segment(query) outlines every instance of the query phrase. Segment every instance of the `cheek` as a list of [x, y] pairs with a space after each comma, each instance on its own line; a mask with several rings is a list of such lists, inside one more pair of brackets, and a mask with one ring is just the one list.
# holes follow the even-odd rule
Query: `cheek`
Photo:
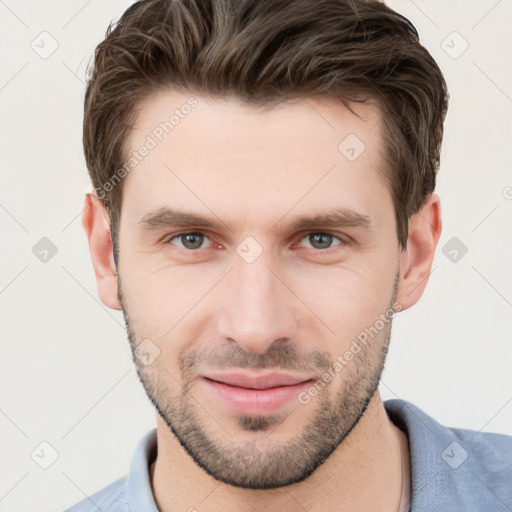
[[207, 277], [199, 278], [190, 265], [188, 268], [162, 268], [157, 271], [147, 272], [143, 275], [136, 275], [125, 272], [130, 277], [122, 277], [123, 293], [133, 331], [136, 335], [138, 343], [145, 338], [149, 338], [158, 346], [162, 357], [158, 362], [170, 371], [178, 368], [178, 357], [189, 348], [192, 342], [200, 337], [205, 325], [204, 306], [209, 307], [207, 297], [202, 298], [212, 286], [212, 280]]
[[156, 339], [161, 339], [179, 320], [185, 312], [181, 310], [186, 302], [181, 291], [182, 285], [178, 283], [172, 283], [160, 276], [146, 276], [142, 277], [131, 275], [127, 277], [122, 277], [122, 285], [123, 297], [132, 324], [137, 327], [137, 334]]
[[387, 311], [392, 292], [392, 285], [386, 275], [376, 269], [366, 272], [359, 268], [330, 269], [327, 278], [311, 279], [311, 275], [297, 283], [297, 295], [303, 299], [313, 313], [317, 316], [336, 333], [336, 338], [342, 343], [351, 339], [367, 327], [374, 324], [381, 314]]

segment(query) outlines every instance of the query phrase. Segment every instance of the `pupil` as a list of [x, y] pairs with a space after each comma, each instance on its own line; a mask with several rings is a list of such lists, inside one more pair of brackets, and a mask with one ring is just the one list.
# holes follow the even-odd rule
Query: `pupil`
[[[313, 237], [315, 243], [319, 242], [323, 249], [324, 248], [329, 245], [332, 240], [332, 235], [327, 234], [317, 233], [318, 234], [309, 235]], [[322, 237], [324, 240], [324, 242], [322, 242]], [[327, 239], [327, 242], [325, 242], [325, 239]]]
[[[192, 249], [200, 247], [201, 243], [201, 235], [195, 234], [185, 234], [187, 235], [182, 235], [182, 243], [183, 241], [185, 247]], [[197, 244], [197, 239], [195, 245], [192, 239], [196, 238], [200, 241]], [[192, 243], [191, 242], [192, 248], [189, 243], [187, 243], [191, 241]]]

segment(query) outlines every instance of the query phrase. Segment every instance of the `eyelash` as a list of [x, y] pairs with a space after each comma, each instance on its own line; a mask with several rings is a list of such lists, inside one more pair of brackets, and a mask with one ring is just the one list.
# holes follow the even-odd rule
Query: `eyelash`
[[[311, 249], [319, 253], [327, 253], [339, 246], [345, 246], [351, 243], [351, 239], [347, 235], [343, 235], [348, 239], [343, 239], [338, 235], [334, 233], [327, 231], [310, 231], [301, 236], [300, 241], [306, 238], [310, 235], [315, 234], [327, 235], [331, 236], [335, 239], [337, 239], [340, 243], [326, 249]], [[200, 231], [187, 231], [174, 234], [170, 237], [166, 237], [163, 241], [165, 245], [169, 244], [176, 245], [171, 242], [176, 238], [180, 238], [181, 236], [193, 234], [194, 235], [201, 235], [211, 240], [209, 236], [205, 233]], [[181, 252], [191, 253], [198, 252], [201, 250], [200, 248], [196, 249], [188, 249], [176, 246]]]

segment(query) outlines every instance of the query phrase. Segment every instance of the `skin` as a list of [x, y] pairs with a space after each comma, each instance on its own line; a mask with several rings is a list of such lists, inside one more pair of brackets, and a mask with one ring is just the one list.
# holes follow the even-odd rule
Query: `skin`
[[[109, 308], [123, 310], [133, 351], [147, 337], [160, 355], [147, 367], [134, 357], [139, 378], [157, 410], [158, 456], [150, 471], [155, 500], [160, 510], [247, 511], [266, 509], [284, 511], [333, 509], [339, 511], [397, 511], [399, 506], [402, 481], [401, 452], [409, 460], [407, 437], [388, 418], [377, 388], [391, 335], [391, 320], [305, 405], [294, 398], [272, 415], [239, 415], [218, 401], [200, 378], [209, 369], [255, 371], [264, 368], [320, 378], [350, 347], [353, 340], [389, 309], [406, 310], [417, 302], [426, 287], [441, 229], [440, 196], [431, 194], [419, 212], [410, 218], [407, 250], [402, 251], [398, 244], [392, 199], [383, 176], [380, 112], [374, 104], [352, 106], [358, 117], [334, 99], [312, 98], [263, 111], [231, 99], [214, 100], [195, 94], [198, 104], [124, 179], [117, 269], [114, 262], [108, 216], [100, 200], [88, 193], [82, 222], [87, 235], [100, 298]], [[141, 146], [154, 128], [190, 97], [173, 91], [162, 91], [147, 98], [140, 106], [139, 116], [126, 146], [130, 152]], [[372, 225], [292, 231], [289, 226], [294, 217], [342, 207], [368, 215]], [[195, 212], [223, 222], [221, 228], [166, 226], [145, 230], [139, 222], [147, 213], [164, 206]], [[337, 148], [348, 134], [356, 134], [367, 147], [359, 157], [350, 162]], [[260, 256], [249, 264], [236, 249], [250, 235], [262, 249]], [[174, 235], [200, 232], [190, 239]], [[314, 233], [327, 233], [326, 238], [315, 239]]]

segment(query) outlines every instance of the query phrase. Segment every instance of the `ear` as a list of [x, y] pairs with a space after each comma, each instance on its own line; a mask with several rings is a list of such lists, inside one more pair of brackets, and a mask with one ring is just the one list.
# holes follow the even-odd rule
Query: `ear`
[[113, 246], [111, 236], [108, 213], [102, 202], [96, 197], [89, 193], [85, 196], [85, 206], [82, 217], [82, 225], [87, 235], [90, 252], [96, 278], [99, 297], [102, 302], [111, 309], [122, 310], [118, 298], [117, 277], [117, 273], [113, 255]]
[[436, 247], [441, 234], [442, 227], [440, 198], [436, 193], [432, 193], [418, 212], [409, 218], [408, 238], [407, 247], [400, 256], [400, 282], [396, 300], [401, 306], [401, 310], [407, 309], [416, 303], [421, 297], [428, 282]]

